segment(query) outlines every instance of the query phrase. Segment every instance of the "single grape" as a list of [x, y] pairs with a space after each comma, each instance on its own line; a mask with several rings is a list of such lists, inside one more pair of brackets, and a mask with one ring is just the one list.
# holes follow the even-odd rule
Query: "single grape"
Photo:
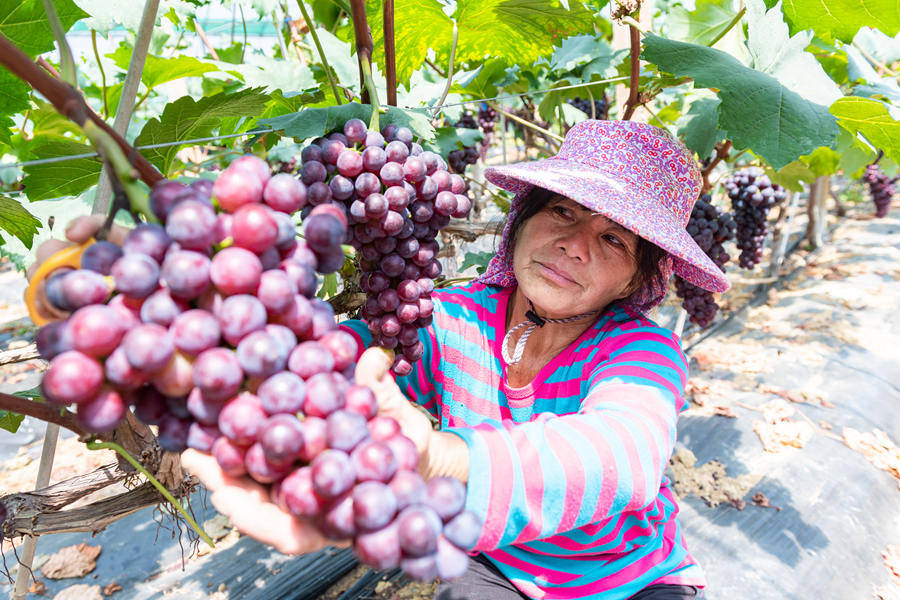
[[389, 483], [392, 490], [398, 501], [398, 511], [402, 511], [407, 507], [416, 504], [423, 504], [425, 496], [425, 483], [421, 476], [416, 472], [408, 470], [398, 470]]
[[212, 447], [212, 454], [225, 474], [232, 477], [238, 477], [246, 474], [245, 462], [246, 448], [234, 443], [226, 437], [222, 436], [215, 441]]
[[100, 273], [103, 275], [109, 275], [113, 263], [121, 257], [123, 253], [121, 248], [115, 244], [105, 241], [99, 241], [92, 244], [82, 253], [80, 265], [82, 269], [86, 269]]
[[482, 529], [482, 522], [472, 511], [464, 510], [447, 522], [443, 529], [444, 536], [452, 543], [461, 549], [468, 550], [474, 547], [480, 537]]
[[419, 557], [403, 558], [400, 563], [403, 574], [413, 579], [421, 581], [430, 581], [436, 578], [438, 573], [436, 553]]
[[270, 168], [267, 162], [261, 158], [251, 154], [245, 154], [233, 161], [229, 166], [230, 169], [239, 169], [244, 170], [256, 176], [262, 185], [265, 185], [271, 177]]
[[339, 219], [334, 216], [325, 214], [318, 214], [309, 217], [304, 224], [304, 233], [307, 242], [312, 250], [318, 252], [325, 252], [335, 247], [340, 245], [344, 237], [346, 228], [342, 224]]
[[280, 485], [281, 496], [288, 511], [298, 517], [311, 518], [318, 517], [325, 508], [326, 504], [324, 500], [318, 497], [314, 491], [312, 483], [312, 469], [308, 466], [304, 466], [291, 473], [283, 479]]
[[320, 529], [325, 536], [334, 540], [341, 540], [352, 538], [356, 533], [354, 522], [352, 497], [348, 492], [341, 496], [332, 500], [321, 516], [319, 522]]
[[243, 381], [244, 375], [239, 362], [235, 353], [227, 348], [216, 347], [204, 351], [198, 355], [193, 365], [193, 382], [209, 399], [224, 399], [233, 396], [239, 389]]
[[419, 557], [429, 555], [437, 551], [438, 539], [442, 530], [442, 523], [438, 514], [430, 507], [426, 505], [412, 505], [402, 510], [396, 520], [398, 528], [400, 546], [403, 550], [405, 555], [412, 557]]
[[299, 457], [303, 461], [309, 463], [322, 452], [327, 449], [327, 445], [325, 437], [326, 429], [326, 422], [324, 419], [308, 415], [302, 420], [304, 444]]
[[161, 418], [158, 428], [157, 440], [161, 447], [167, 451], [180, 453], [187, 448], [187, 443], [191, 421], [188, 419], [183, 419], [173, 415], [169, 414]]
[[194, 356], [217, 345], [221, 336], [219, 324], [215, 317], [207, 311], [199, 309], [191, 309], [177, 315], [173, 321], [170, 329], [170, 333], [175, 346], [179, 350], [187, 354]]
[[248, 445], [255, 442], [267, 418], [266, 414], [258, 397], [252, 394], [245, 392], [230, 400], [224, 405], [219, 415], [218, 424], [219, 429], [228, 439], [237, 444]]
[[223, 400], [213, 400], [204, 395], [200, 388], [193, 388], [189, 394], [186, 401], [186, 408], [188, 413], [201, 424], [210, 426], [217, 425], [219, 416], [224, 405]]
[[392, 523], [375, 531], [370, 531], [358, 533], [354, 541], [354, 551], [361, 561], [377, 569], [383, 570], [395, 568], [400, 564], [401, 556], [397, 526]]
[[186, 300], [198, 298], [209, 286], [210, 259], [197, 252], [186, 250], [178, 250], [168, 254], [163, 262], [161, 272], [161, 279], [169, 289], [172, 296]]
[[245, 374], [250, 377], [265, 378], [283, 370], [286, 359], [279, 341], [263, 330], [259, 330], [250, 333], [243, 337], [237, 346], [236, 353], [240, 364]]
[[223, 338], [232, 345], [237, 345], [243, 337], [266, 326], [267, 315], [264, 305], [254, 296], [247, 294], [231, 295], [223, 301], [217, 316], [222, 332]]
[[305, 185], [291, 174], [285, 173], [280, 173], [271, 177], [263, 191], [263, 201], [275, 210], [290, 214], [299, 210], [306, 205], [307, 197], [307, 191]]
[[105, 433], [114, 430], [124, 419], [128, 408], [121, 396], [116, 390], [109, 388], [102, 388], [93, 398], [78, 405], [76, 417], [78, 424], [86, 430], [95, 433]]
[[210, 278], [212, 282], [222, 293], [230, 295], [239, 294], [251, 294], [255, 292], [260, 282], [263, 267], [258, 256], [253, 252], [241, 247], [228, 247], [219, 252], [213, 257], [210, 267]]
[[83, 353], [76, 350], [71, 350], [62, 353], [51, 360], [50, 365], [41, 382], [42, 395], [50, 402], [61, 405], [86, 402], [92, 398], [98, 393], [103, 382], [103, 368], [98, 361]]
[[132, 397], [134, 412], [138, 419], [144, 423], [150, 425], [157, 425], [168, 412], [166, 397], [161, 394], [155, 387], [149, 386], [144, 386], [135, 391]]
[[392, 521], [397, 509], [397, 500], [389, 486], [379, 481], [372, 480], [359, 483], [353, 487], [351, 494], [353, 502], [354, 522], [357, 530], [368, 531], [378, 530], [387, 525]]
[[351, 459], [358, 481], [379, 481], [383, 483], [388, 483], [397, 471], [397, 462], [388, 444], [370, 439], [360, 443], [351, 451]]
[[63, 352], [74, 349], [74, 344], [70, 328], [67, 321], [52, 321], [39, 329], [35, 336], [35, 340], [38, 352], [43, 359], [50, 360]]
[[108, 297], [110, 289], [104, 276], [96, 272], [83, 269], [79, 269], [62, 274], [56, 284], [59, 288], [57, 293], [54, 286], [48, 285], [48, 299], [55, 307], [65, 311], [73, 311], [79, 308], [93, 304], [102, 304]]
[[348, 148], [341, 151], [338, 157], [336, 164], [339, 174], [348, 178], [354, 178], [363, 172], [363, 160], [361, 154], [355, 150]]
[[280, 263], [280, 267], [288, 276], [296, 287], [297, 293], [308, 298], [313, 296], [318, 285], [318, 279], [315, 272], [314, 266], [296, 262], [290, 259], [286, 259]]
[[151, 382], [159, 391], [168, 396], [174, 397], [185, 396], [189, 393], [193, 386], [193, 366], [191, 361], [183, 354], [176, 351], [172, 356], [172, 358], [161, 370], [154, 373]]
[[214, 184], [212, 194], [221, 208], [227, 212], [232, 213], [242, 206], [260, 202], [263, 197], [263, 184], [258, 177], [244, 169], [228, 167], [217, 178]]
[[397, 140], [388, 143], [385, 148], [386, 157], [389, 162], [399, 163], [401, 165], [406, 161], [409, 154], [409, 150], [405, 143]]
[[151, 210], [160, 221], [165, 221], [169, 211], [179, 198], [188, 191], [188, 186], [180, 182], [169, 180], [161, 180], [154, 185], [149, 195], [149, 202]]
[[104, 357], [110, 354], [117, 346], [125, 333], [125, 329], [115, 310], [105, 305], [89, 305], [75, 311], [68, 321], [68, 325], [71, 332], [74, 349], [94, 357]]
[[118, 291], [122, 294], [133, 299], [145, 299], [158, 289], [160, 274], [160, 266], [154, 259], [147, 255], [134, 253], [124, 255], [113, 264], [110, 271]]
[[268, 461], [274, 464], [284, 465], [289, 464], [298, 458], [303, 449], [303, 428], [300, 421], [294, 414], [277, 414], [272, 416], [265, 422], [259, 434], [259, 442]]
[[355, 476], [349, 456], [343, 451], [328, 448], [317, 455], [310, 465], [312, 469], [311, 477], [313, 489], [318, 496], [328, 499], [334, 499], [348, 491], [353, 487]]
[[290, 464], [280, 464], [272, 462], [268, 459], [262, 446], [258, 441], [249, 447], [245, 455], [245, 467], [249, 475], [255, 480], [260, 483], [267, 484], [272, 483], [285, 477], [290, 472]]
[[217, 427], [194, 422], [189, 426], [186, 444], [189, 447], [203, 452], [210, 453], [215, 442], [221, 435]]
[[326, 420], [326, 438], [329, 448], [340, 450], [348, 453], [361, 442], [369, 436], [365, 417], [356, 413], [341, 409], [338, 409], [329, 414]]
[[184, 200], [172, 208], [166, 221], [166, 234], [183, 249], [203, 251], [215, 243], [217, 219], [216, 214], [212, 207], [198, 200]]
[[310, 332], [312, 325], [313, 310], [309, 299], [299, 294], [298, 294], [295, 295], [291, 304], [287, 310], [280, 314], [273, 316], [273, 321], [290, 329], [293, 333], [299, 337], [304, 337]]
[[398, 465], [398, 469], [415, 470], [418, 463], [418, 452], [414, 443], [408, 438], [402, 434], [398, 434], [384, 441], [389, 447], [397, 460]]
[[458, 479], [447, 477], [437, 477], [428, 481], [426, 488], [426, 504], [436, 511], [443, 521], [447, 522], [463, 510], [465, 504], [466, 490], [462, 483]]
[[153, 373], [163, 368], [172, 357], [175, 350], [175, 346], [166, 328], [156, 324], [140, 324], [129, 331], [122, 340], [122, 345], [129, 363], [136, 369], [148, 373]]
[[347, 120], [343, 127], [343, 132], [348, 142], [353, 144], [366, 142], [368, 132], [366, 124], [362, 120], [355, 118]]
[[402, 166], [397, 162], [387, 162], [379, 171], [379, 176], [382, 182], [386, 186], [399, 186], [403, 184], [404, 179]]
[[438, 544], [436, 562], [438, 569], [438, 576], [444, 580], [452, 580], [463, 576], [467, 572], [469, 559], [466, 553], [455, 546], [442, 535], [438, 540]]
[[306, 380], [306, 396], [303, 403], [303, 411], [306, 415], [325, 418], [345, 405], [345, 394], [337, 386], [329, 373], [319, 373]]

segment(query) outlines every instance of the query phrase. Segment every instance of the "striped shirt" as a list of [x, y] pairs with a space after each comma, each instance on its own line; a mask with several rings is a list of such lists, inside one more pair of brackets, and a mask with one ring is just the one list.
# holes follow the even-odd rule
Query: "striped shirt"
[[[601, 598], [605, 600], [626, 599], [648, 585], [663, 583], [705, 586], [704, 574], [688, 553], [676, 517], [678, 508], [663, 472], [675, 444], [677, 414], [687, 406], [681, 395], [687, 376], [687, 365], [676, 335], [639, 314], [615, 306], [538, 372], [530, 384], [516, 389], [508, 385], [500, 346], [506, 331], [505, 316], [512, 289], [475, 283], [433, 292], [434, 324], [418, 332], [426, 351], [410, 375], [396, 380], [405, 393], [439, 419], [442, 430], [459, 435], [467, 444], [470, 458], [467, 508], [482, 518], [485, 525], [474, 550], [483, 552], [526, 596], [546, 599]], [[343, 322], [363, 346], [371, 344], [371, 335], [362, 321]]]

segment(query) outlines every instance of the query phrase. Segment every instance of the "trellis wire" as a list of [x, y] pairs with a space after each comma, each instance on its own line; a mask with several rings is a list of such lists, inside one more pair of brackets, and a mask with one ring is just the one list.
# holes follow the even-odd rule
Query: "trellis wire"
[[[444, 104], [435, 107], [425, 106], [416, 107], [404, 106], [405, 109], [441, 109], [449, 107], [513, 98], [535, 95], [557, 91], [625, 80], [628, 77], [618, 77], [584, 83], [533, 91], [527, 93], [502, 95], [489, 98], [484, 98]], [[258, 129], [245, 132], [223, 135], [145, 145], [135, 146], [136, 150], [152, 149], [183, 145], [188, 145], [254, 135], [259, 135], [276, 131], [272, 129]], [[0, 164], [1, 167], [23, 168], [27, 167], [95, 157], [100, 156], [95, 152], [47, 158], [8, 164]]]

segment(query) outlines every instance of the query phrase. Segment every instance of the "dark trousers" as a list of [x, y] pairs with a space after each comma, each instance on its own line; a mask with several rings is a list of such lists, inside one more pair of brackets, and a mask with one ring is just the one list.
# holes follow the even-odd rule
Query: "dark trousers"
[[[468, 572], [461, 579], [439, 583], [434, 596], [434, 600], [530, 600], [523, 594], [485, 557], [479, 555], [470, 559]], [[700, 592], [696, 587], [677, 585], [660, 584], [649, 586], [632, 596], [629, 600], [693, 600], [701, 598]]]

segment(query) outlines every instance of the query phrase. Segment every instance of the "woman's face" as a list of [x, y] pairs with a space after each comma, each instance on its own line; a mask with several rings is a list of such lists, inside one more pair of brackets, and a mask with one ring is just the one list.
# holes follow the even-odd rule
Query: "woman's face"
[[513, 263], [514, 273], [521, 290], [534, 304], [540, 314], [552, 318], [562, 318], [602, 309], [614, 300], [626, 297], [630, 293], [629, 286], [637, 270], [635, 256], [638, 239], [634, 233], [601, 215], [597, 215], [568, 198], [556, 196], [540, 211], [523, 224], [516, 237]]

